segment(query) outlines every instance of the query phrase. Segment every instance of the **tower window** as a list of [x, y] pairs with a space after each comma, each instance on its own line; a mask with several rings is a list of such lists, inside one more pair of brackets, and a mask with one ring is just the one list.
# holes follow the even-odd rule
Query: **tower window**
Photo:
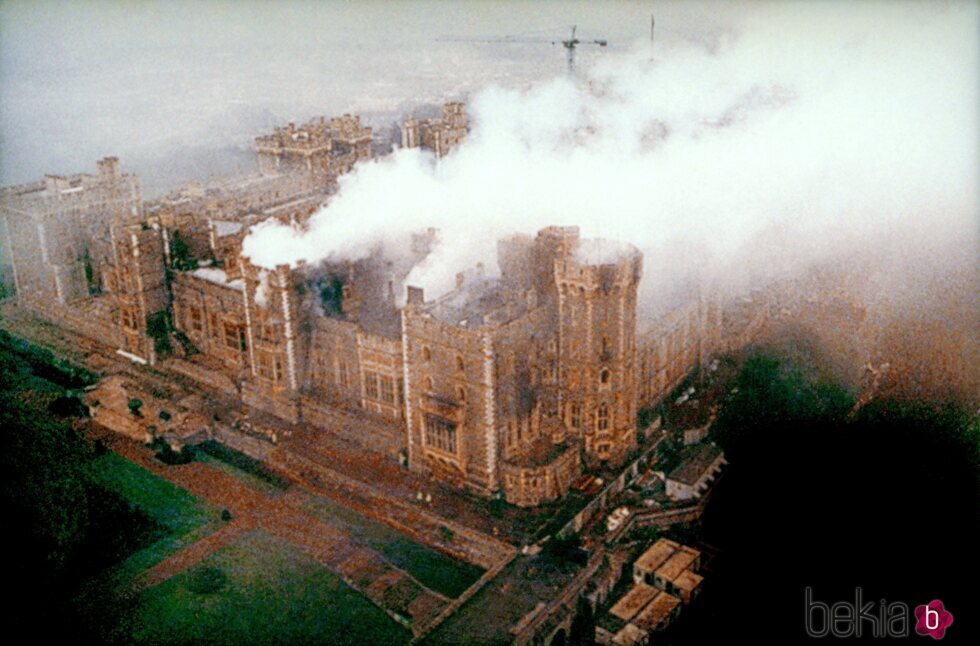
[[581, 405], [577, 403], [573, 403], [569, 405], [569, 425], [573, 428], [577, 429], [581, 427]]
[[456, 396], [458, 401], [462, 402], [466, 402], [466, 389], [459, 385], [456, 389]]
[[606, 431], [609, 427], [609, 410], [607, 405], [604, 403], [598, 407], [596, 425], [598, 431]]
[[432, 391], [433, 389], [433, 382], [431, 378], [431, 377], [426, 376], [423, 381], [424, 386], [426, 391]]
[[456, 357], [456, 369], [459, 373], [464, 371], [464, 362], [462, 357], [458, 355]]
[[369, 371], [364, 371], [364, 388], [366, 397], [373, 400], [379, 399], [379, 381], [377, 373]]
[[338, 364], [338, 381], [342, 387], [346, 389], [350, 387], [350, 374], [348, 366], [345, 361], [341, 360]]
[[600, 373], [600, 384], [609, 384], [611, 377], [611, 373], [609, 369], [603, 368]]
[[422, 353], [423, 361], [427, 362], [431, 361], [431, 357], [432, 357], [430, 348], [427, 346], [423, 346]]
[[393, 377], [388, 376], [380, 376], [380, 386], [381, 400], [390, 404], [395, 404], [395, 390]]

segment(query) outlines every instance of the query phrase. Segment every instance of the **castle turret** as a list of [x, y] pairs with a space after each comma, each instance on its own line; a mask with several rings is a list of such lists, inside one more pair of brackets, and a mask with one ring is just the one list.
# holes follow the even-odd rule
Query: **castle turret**
[[559, 349], [559, 406], [569, 432], [582, 437], [586, 463], [621, 464], [635, 445], [636, 396], [634, 368], [636, 352], [636, 319], [637, 289], [642, 273], [642, 254], [634, 247], [606, 241], [580, 241], [553, 262], [554, 280], [558, 295]]

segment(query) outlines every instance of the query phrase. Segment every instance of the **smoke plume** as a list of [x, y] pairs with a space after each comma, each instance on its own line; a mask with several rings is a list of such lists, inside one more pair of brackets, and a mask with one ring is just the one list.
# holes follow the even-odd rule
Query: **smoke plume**
[[363, 256], [378, 243], [398, 247], [412, 231], [437, 226], [441, 244], [409, 277], [434, 297], [450, 288], [455, 273], [479, 261], [493, 268], [496, 238], [518, 231], [530, 233], [549, 224], [578, 224], [584, 234], [632, 242], [646, 253], [643, 293], [649, 302], [692, 275], [743, 283], [772, 277], [852, 249], [865, 254], [975, 242], [977, 205], [977, 5], [922, 5], [861, 3], [856, 5], [754, 6], [740, 25], [709, 40], [659, 44], [640, 43], [573, 78], [563, 77], [522, 89], [486, 88], [468, 100], [473, 130], [461, 146], [440, 161], [419, 150], [400, 150], [341, 179], [339, 193], [301, 229], [269, 221], [255, 228], [245, 242], [244, 253], [261, 266]]

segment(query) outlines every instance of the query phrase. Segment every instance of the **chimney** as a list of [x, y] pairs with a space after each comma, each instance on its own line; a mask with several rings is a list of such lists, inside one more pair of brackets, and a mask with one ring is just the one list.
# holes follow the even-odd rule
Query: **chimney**
[[424, 305], [424, 291], [422, 287], [408, 286], [407, 289], [407, 305]]

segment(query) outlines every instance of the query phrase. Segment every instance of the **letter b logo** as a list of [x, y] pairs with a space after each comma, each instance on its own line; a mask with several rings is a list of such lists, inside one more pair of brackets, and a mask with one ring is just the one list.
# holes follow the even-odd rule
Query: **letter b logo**
[[813, 592], [811, 587], [805, 587], [805, 601], [806, 621], [805, 626], [807, 635], [812, 638], [818, 638], [827, 636], [830, 631], [830, 609], [827, 603], [817, 601], [813, 601]]

